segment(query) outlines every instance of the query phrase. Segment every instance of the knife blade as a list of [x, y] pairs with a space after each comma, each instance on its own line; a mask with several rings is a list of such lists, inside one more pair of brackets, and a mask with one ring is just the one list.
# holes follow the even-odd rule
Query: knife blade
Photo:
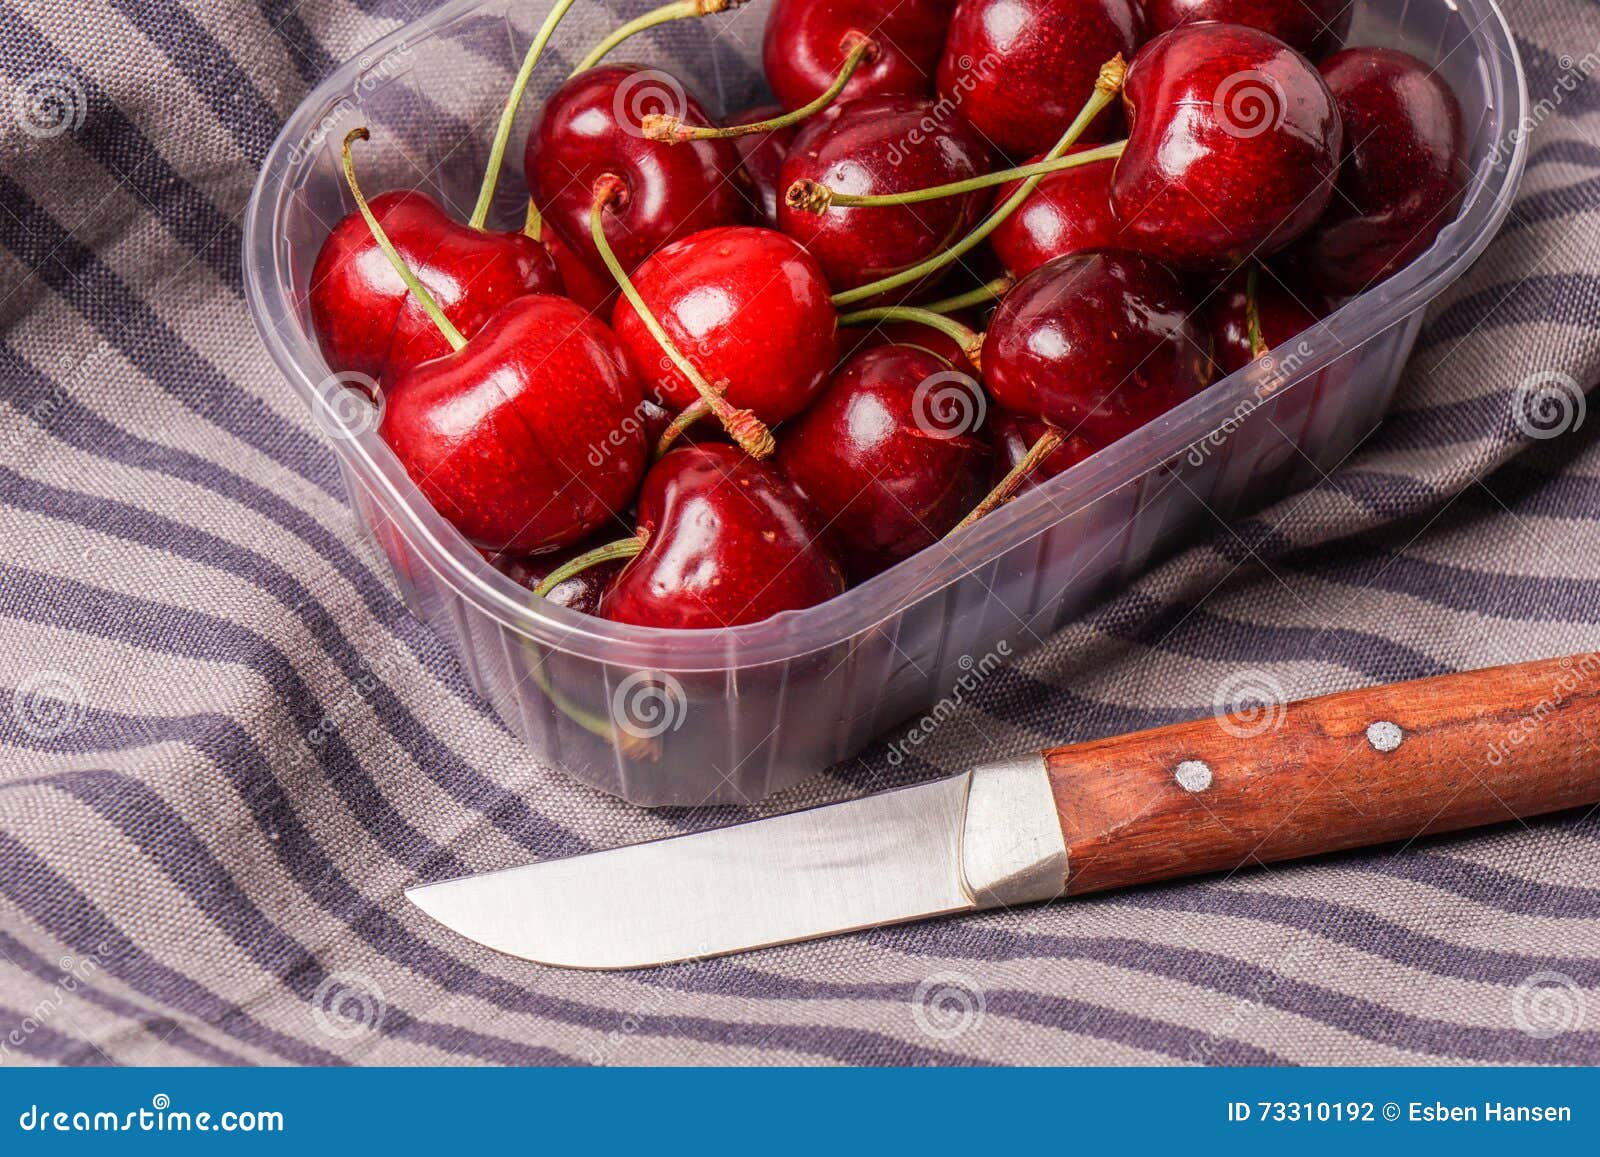
[[439, 923], [492, 949], [541, 963], [575, 968], [625, 969], [708, 957], [897, 923], [1244, 867], [1518, 819], [1600, 801], [1600, 652], [1268, 705], [1244, 722], [1226, 715], [1064, 747], [983, 766], [950, 778], [740, 825], [409, 888], [407, 898]]

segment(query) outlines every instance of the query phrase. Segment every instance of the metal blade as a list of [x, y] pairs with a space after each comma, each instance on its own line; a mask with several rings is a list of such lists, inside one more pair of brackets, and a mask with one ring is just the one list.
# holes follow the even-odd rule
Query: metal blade
[[728, 953], [982, 907], [1055, 897], [1065, 885], [1066, 854], [1042, 760], [1036, 756], [923, 785], [716, 830], [423, 886], [405, 893], [413, 903], [451, 930], [501, 952], [547, 964], [596, 970], [643, 967]]

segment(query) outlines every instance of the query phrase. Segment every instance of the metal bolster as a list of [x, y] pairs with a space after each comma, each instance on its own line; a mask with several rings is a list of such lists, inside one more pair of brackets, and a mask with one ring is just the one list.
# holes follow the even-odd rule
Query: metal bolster
[[1068, 857], [1043, 756], [1031, 754], [980, 767], [970, 773], [961, 847], [962, 880], [976, 907], [984, 908], [1053, 899], [1064, 893], [1068, 870]]

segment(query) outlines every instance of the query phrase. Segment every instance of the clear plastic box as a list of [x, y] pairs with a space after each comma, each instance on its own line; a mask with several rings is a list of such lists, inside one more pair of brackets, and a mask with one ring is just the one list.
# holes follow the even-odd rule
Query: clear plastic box
[[[282, 372], [330, 434], [357, 517], [384, 547], [409, 606], [452, 644], [473, 681], [503, 719], [541, 758], [602, 789], [644, 806], [753, 802], [887, 737], [895, 760], [913, 760], [924, 727], [910, 724], [1044, 638], [1197, 530], [1304, 486], [1347, 455], [1382, 419], [1428, 304], [1482, 252], [1506, 213], [1524, 163], [1525, 80], [1506, 21], [1489, 0], [1360, 0], [1351, 42], [1398, 46], [1437, 66], [1461, 100], [1474, 174], [1458, 218], [1419, 260], [1290, 343], [987, 518], [948, 546], [936, 545], [829, 603], [739, 628], [702, 632], [633, 628], [546, 605], [492, 567], [426, 503], [322, 360], [309, 327], [305, 289], [317, 251], [331, 224], [352, 207], [339, 170], [338, 148], [349, 127], [369, 125], [373, 141], [360, 152], [364, 188], [423, 187], [465, 219], [474, 200], [497, 110], [547, 3], [461, 0], [401, 29], [338, 70], [303, 102], [275, 143], [250, 201], [244, 235], [247, 296], [264, 341]], [[752, 103], [760, 95], [759, 48], [764, 2], [728, 14], [675, 24], [631, 40], [615, 57], [659, 65], [690, 84], [715, 112]], [[511, 144], [492, 223], [516, 229], [522, 217], [521, 144], [532, 109], [604, 30], [646, 3], [576, 5], [537, 71]]]

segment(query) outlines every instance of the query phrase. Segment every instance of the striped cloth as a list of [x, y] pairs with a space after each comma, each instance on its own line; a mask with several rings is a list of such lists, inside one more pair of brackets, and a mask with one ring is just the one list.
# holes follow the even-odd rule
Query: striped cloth
[[[241, 296], [240, 220], [254, 176], [279, 125], [316, 81], [427, 0], [0, 1], [0, 519], [0, 1064], [511, 1063], [1600, 1063], [1600, 816], [1571, 814], [1472, 835], [1074, 902], [928, 923], [702, 964], [613, 976], [542, 969], [477, 948], [434, 925], [401, 898], [405, 885], [729, 821], [731, 812], [645, 813], [577, 786], [532, 758], [475, 697], [445, 645], [406, 614], [381, 558], [355, 534], [330, 454], [261, 349]], [[918, 751], [934, 768], [1210, 713], [1221, 682], [1243, 673], [1292, 697], [1600, 646], [1600, 420], [1572, 422], [1560, 437], [1530, 439], [1511, 418], [1518, 383], [1600, 379], [1600, 81], [1588, 74], [1600, 31], [1594, 0], [1514, 0], [1509, 6], [1541, 115], [1520, 200], [1489, 255], [1432, 310], [1391, 420], [1321, 486], [1216, 533], [988, 681]], [[897, 782], [881, 746], [767, 806], [789, 808]], [[63, 124], [17, 130], [52, 84], [69, 102]]]

